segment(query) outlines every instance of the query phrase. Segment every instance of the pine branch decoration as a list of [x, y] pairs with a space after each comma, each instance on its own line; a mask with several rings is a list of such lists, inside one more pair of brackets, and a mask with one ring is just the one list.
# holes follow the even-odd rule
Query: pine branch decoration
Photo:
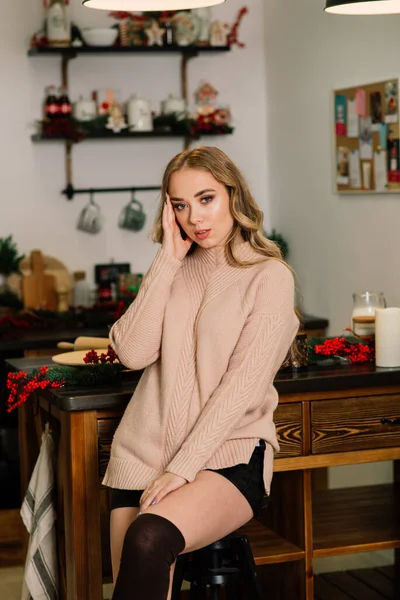
[[14, 273], [20, 274], [20, 270], [19, 266], [20, 262], [26, 255], [19, 255], [16, 244], [12, 239], [11, 235], [6, 238], [0, 238], [0, 274], [6, 277]]

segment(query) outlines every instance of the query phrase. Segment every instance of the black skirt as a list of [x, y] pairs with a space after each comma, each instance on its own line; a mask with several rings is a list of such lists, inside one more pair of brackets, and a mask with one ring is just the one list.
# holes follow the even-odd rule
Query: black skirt
[[[254, 516], [258, 516], [262, 508], [266, 506], [268, 502], [268, 497], [265, 493], [263, 477], [264, 458], [265, 450], [265, 443], [262, 439], [259, 446], [256, 446], [248, 464], [239, 464], [234, 466], [213, 471], [225, 477], [234, 484], [246, 499], [252, 508]], [[143, 490], [125, 490], [112, 488], [111, 505], [111, 509], [126, 507], [140, 507], [140, 500]]]

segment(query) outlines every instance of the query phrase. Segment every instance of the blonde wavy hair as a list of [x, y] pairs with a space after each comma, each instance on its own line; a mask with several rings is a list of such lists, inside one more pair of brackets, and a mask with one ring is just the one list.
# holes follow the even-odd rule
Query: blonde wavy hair
[[[216, 147], [202, 146], [193, 149], [189, 149], [175, 156], [168, 164], [163, 175], [160, 206], [157, 217], [152, 230], [151, 238], [154, 242], [162, 244], [163, 238], [162, 213], [166, 196], [168, 192], [170, 179], [173, 173], [185, 168], [209, 171], [217, 181], [224, 185], [229, 195], [230, 209], [234, 223], [225, 248], [227, 259], [234, 266], [245, 267], [253, 265], [268, 259], [274, 259], [284, 263], [295, 276], [293, 269], [283, 260], [281, 251], [277, 244], [263, 235], [263, 214], [252, 195], [248, 185], [240, 170], [224, 152]], [[260, 256], [260, 260], [246, 261], [241, 261], [234, 253], [235, 242], [239, 234], [243, 237]], [[294, 361], [299, 353], [295, 339], [283, 364], [287, 365]], [[193, 243], [188, 253], [195, 252], [197, 244]], [[301, 324], [302, 319], [297, 307], [295, 311]]]
[[[228, 261], [233, 265], [245, 267], [255, 264], [269, 258], [276, 259], [283, 262], [282, 254], [276, 243], [266, 238], [263, 234], [263, 214], [252, 195], [248, 185], [239, 169], [223, 151], [215, 147], [203, 146], [193, 149], [189, 149], [175, 156], [168, 164], [163, 175], [160, 207], [152, 230], [151, 239], [155, 242], [161, 244], [163, 240], [162, 213], [172, 174], [185, 168], [209, 171], [216, 180], [225, 186], [229, 196], [230, 210], [234, 220], [234, 224], [225, 248]], [[239, 234], [248, 242], [254, 250], [260, 254], [260, 261], [241, 262], [234, 254], [235, 241]], [[189, 253], [196, 251], [197, 244], [193, 243]]]

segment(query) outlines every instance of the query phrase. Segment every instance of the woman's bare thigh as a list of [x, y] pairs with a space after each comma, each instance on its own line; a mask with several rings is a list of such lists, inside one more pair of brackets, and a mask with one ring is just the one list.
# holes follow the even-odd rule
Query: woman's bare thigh
[[145, 512], [159, 515], [171, 521], [180, 531], [185, 539], [186, 544], [184, 552], [190, 552], [203, 547], [216, 541], [231, 533], [249, 521], [253, 516], [252, 510], [246, 499], [232, 483], [220, 474], [210, 471], [201, 471], [193, 482], [187, 484], [163, 498], [159, 504], [149, 507]]

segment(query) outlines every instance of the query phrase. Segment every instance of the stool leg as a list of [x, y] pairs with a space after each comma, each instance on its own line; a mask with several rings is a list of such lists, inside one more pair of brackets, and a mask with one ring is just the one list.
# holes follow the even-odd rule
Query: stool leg
[[188, 555], [181, 555], [177, 558], [176, 562], [173, 581], [172, 590], [171, 600], [180, 600], [181, 590], [185, 568], [188, 559]]
[[225, 587], [226, 595], [226, 599], [229, 600], [239, 600], [239, 598], [243, 598], [242, 597], [241, 593], [239, 596], [237, 589], [238, 590], [237, 586], [232, 585], [228, 585]]
[[219, 590], [220, 592], [220, 586], [216, 585], [212, 585], [210, 586], [211, 592], [211, 596], [212, 600], [220, 600], [220, 595]]
[[190, 600], [206, 600], [207, 595], [207, 591], [206, 586], [202, 581], [198, 582], [196, 581], [191, 583], [190, 588]]
[[234, 540], [234, 542], [240, 566], [246, 581], [248, 591], [252, 600], [264, 600], [262, 589], [259, 581], [253, 556], [248, 539], [244, 536], [243, 536]]

